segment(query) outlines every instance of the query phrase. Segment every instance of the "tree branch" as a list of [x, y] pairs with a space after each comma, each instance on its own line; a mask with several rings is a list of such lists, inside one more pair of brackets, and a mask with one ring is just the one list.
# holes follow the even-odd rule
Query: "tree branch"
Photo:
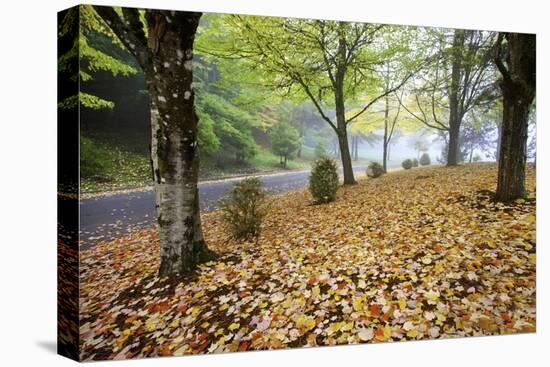
[[411, 72], [396, 86], [392, 88], [388, 89], [387, 89], [381, 94], [372, 100], [358, 112], [354, 115], [345, 121], [346, 124], [352, 121], [356, 118], [358, 117], [366, 111], [375, 103], [382, 98], [392, 93], [393, 93], [399, 89], [413, 76], [415, 72]]
[[495, 44], [495, 55], [493, 59], [495, 63], [495, 64], [505, 80], [510, 80], [511, 78], [510, 74], [508, 70], [502, 61], [502, 55], [501, 57], [502, 47], [502, 42], [504, 37], [504, 33], [500, 32], [498, 34], [497, 40]]
[[138, 9], [127, 9], [123, 8], [123, 12], [125, 19], [123, 20], [115, 11], [111, 6], [93, 6], [93, 7], [98, 14], [110, 27], [131, 54], [132, 53], [136, 58], [142, 69], [146, 68], [150, 61], [150, 56], [139, 16]]
[[338, 133], [338, 130], [336, 126], [325, 114], [322, 108], [319, 103], [315, 98], [313, 94], [307, 85], [299, 75], [295, 75], [295, 80], [301, 85], [303, 89], [315, 106], [321, 116], [334, 130], [334, 131]]
[[[433, 125], [428, 122], [426, 118], [423, 118], [415, 114], [415, 113], [408, 109], [406, 105], [402, 103], [402, 99], [399, 97], [397, 97], [399, 103], [403, 108], [406, 111], [412, 116], [419, 121], [431, 128], [442, 131], [447, 131], [450, 129], [449, 128], [441, 124], [440, 123], [441, 127]], [[416, 96], [417, 100], [417, 104], [419, 103], [418, 101], [418, 97]], [[423, 112], [422, 110], [421, 108], [421, 112]], [[424, 112], [423, 115], [425, 116]]]

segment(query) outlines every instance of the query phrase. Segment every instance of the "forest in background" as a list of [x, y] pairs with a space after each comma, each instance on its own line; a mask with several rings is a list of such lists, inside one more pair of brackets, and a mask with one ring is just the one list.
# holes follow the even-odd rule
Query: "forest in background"
[[[201, 19], [197, 33], [193, 70], [196, 109], [199, 117], [200, 177], [205, 179], [286, 169], [309, 169], [310, 163], [320, 156], [329, 156], [340, 160], [338, 137], [320, 114], [308, 95], [280, 77], [272, 77], [269, 64], [260, 59], [240, 54], [244, 50], [238, 28], [231, 25], [231, 15], [206, 14]], [[451, 71], [445, 60], [451, 51], [455, 30], [399, 26], [385, 26], [371, 36], [369, 54], [361, 56], [368, 65], [354, 77], [353, 88], [347, 90], [346, 114], [353, 115], [366, 103], [375, 102], [347, 126], [351, 158], [357, 165], [383, 161], [385, 155], [390, 169], [399, 167], [405, 158], [419, 158], [422, 153], [429, 152], [433, 163], [446, 164], [450, 126], [444, 122], [449, 109], [449, 96], [444, 87]], [[81, 175], [83, 192], [140, 186], [151, 184], [149, 98], [143, 73], [134, 58], [88, 6], [83, 6], [80, 41], [81, 115]], [[494, 161], [497, 155], [502, 109], [496, 68], [471, 59], [471, 71], [476, 77], [471, 94], [460, 131], [459, 162]], [[336, 119], [335, 102], [326, 101], [326, 81], [314, 81], [320, 85], [315, 91], [328, 119]], [[494, 38], [493, 32], [475, 32], [465, 47], [474, 47], [481, 54]], [[529, 157], [533, 159], [536, 146], [534, 108], [530, 120]], [[259, 29], [270, 26], [262, 23], [261, 18], [249, 17]], [[440, 60], [426, 68], [422, 64], [428, 58]], [[67, 99], [59, 104], [69, 108], [74, 101]]]

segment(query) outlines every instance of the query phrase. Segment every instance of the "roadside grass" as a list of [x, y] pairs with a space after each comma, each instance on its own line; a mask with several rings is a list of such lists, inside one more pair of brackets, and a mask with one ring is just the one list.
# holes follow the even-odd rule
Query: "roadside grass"
[[118, 189], [144, 186], [151, 183], [151, 174], [149, 160], [146, 155], [124, 150], [108, 143], [100, 142], [81, 135], [80, 146], [80, 170], [81, 178], [80, 187], [82, 192], [90, 192], [114, 190]]
[[[80, 191], [84, 193], [92, 193], [142, 187], [152, 184], [149, 158], [147, 153], [122, 148], [106, 139], [81, 135], [80, 144], [80, 166], [81, 172]], [[255, 173], [305, 169], [309, 168], [310, 162], [313, 158], [313, 152], [311, 148], [303, 147], [303, 158], [288, 161], [286, 170], [280, 166], [279, 157], [266, 150], [261, 151], [246, 164], [220, 166], [206, 157], [201, 160], [200, 180], [215, 179]]]
[[[284, 168], [281, 167], [279, 157], [268, 151], [261, 151], [250, 160], [251, 166], [255, 167], [259, 172], [264, 171], [281, 170]], [[310, 162], [303, 158], [296, 158], [298, 159], [288, 160], [286, 170], [303, 169], [309, 168]]]

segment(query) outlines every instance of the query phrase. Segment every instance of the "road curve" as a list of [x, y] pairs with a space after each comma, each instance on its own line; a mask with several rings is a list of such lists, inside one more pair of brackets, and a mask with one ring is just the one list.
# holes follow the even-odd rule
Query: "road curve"
[[[80, 200], [80, 237], [82, 250], [90, 248], [100, 241], [111, 240], [132, 231], [149, 227], [154, 223], [155, 213], [155, 200], [153, 191], [129, 192], [103, 197]], [[307, 187], [310, 170], [303, 171], [293, 171], [260, 176], [265, 189], [271, 194], [283, 193]], [[226, 195], [232, 187], [234, 182], [246, 178], [242, 178], [217, 181], [199, 182], [199, 191], [201, 212], [208, 212], [216, 209], [219, 199]], [[365, 166], [356, 166], [353, 171], [358, 175], [365, 175]]]

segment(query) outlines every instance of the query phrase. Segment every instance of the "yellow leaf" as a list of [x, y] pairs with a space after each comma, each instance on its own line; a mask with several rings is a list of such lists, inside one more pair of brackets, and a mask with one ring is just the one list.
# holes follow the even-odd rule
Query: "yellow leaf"
[[168, 325], [172, 328], [177, 328], [180, 324], [180, 320], [176, 318], [177, 319], [175, 319]]
[[157, 321], [154, 319], [148, 319], [145, 324], [145, 329], [150, 332], [156, 330], [157, 326]]
[[239, 329], [240, 325], [239, 323], [233, 323], [229, 325], [228, 329], [231, 331], [233, 331]]
[[312, 296], [315, 297], [319, 297], [320, 295], [320, 290], [319, 286], [316, 286], [312, 288]]
[[358, 297], [354, 298], [352, 304], [354, 311], [359, 312], [363, 311], [364, 307], [364, 303], [365, 299], [364, 296], [360, 296], [362, 297]]
[[402, 310], [404, 310], [406, 308], [407, 304], [405, 299], [401, 298], [398, 301], [399, 308]]
[[391, 329], [390, 325], [389, 324], [385, 324], [387, 325], [384, 328], [384, 336], [386, 340], [390, 339], [392, 330]]
[[431, 301], [436, 301], [439, 299], [440, 293], [436, 291], [431, 290], [427, 292], [424, 295], [426, 298], [427, 299]]
[[352, 321], [347, 323], [346, 323], [342, 326], [341, 331], [351, 331], [353, 328], [354, 322]]
[[296, 327], [304, 331], [308, 331], [314, 328], [315, 328], [316, 324], [315, 319], [311, 316], [301, 315], [296, 321]]

